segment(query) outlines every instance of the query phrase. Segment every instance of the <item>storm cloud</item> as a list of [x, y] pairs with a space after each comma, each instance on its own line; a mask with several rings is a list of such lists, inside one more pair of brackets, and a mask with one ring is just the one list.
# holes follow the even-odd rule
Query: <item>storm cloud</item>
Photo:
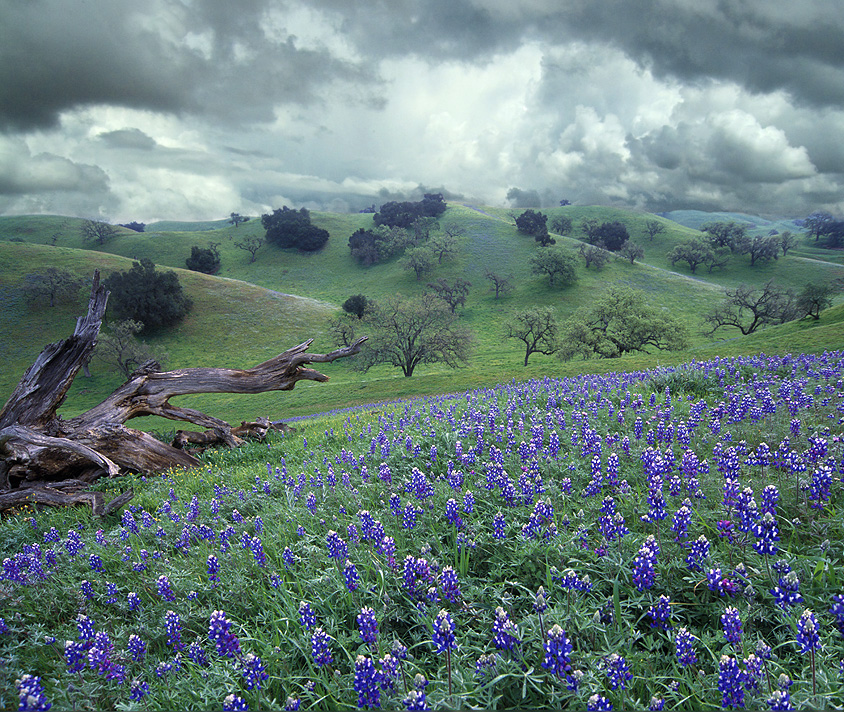
[[0, 208], [7, 212], [64, 211], [119, 220], [215, 218], [232, 211], [255, 215], [285, 203], [348, 211], [415, 194], [421, 186], [440, 186], [449, 195], [516, 207], [535, 201], [615, 204], [656, 211], [687, 207], [801, 216], [817, 208], [843, 213], [844, 157], [844, 14], [838, 0], [795, 3], [778, 0], [567, 0], [397, 0], [382, 2], [247, 0], [242, 2], [158, 0], [140, 4], [126, 0], [9, 0], [0, 7]]

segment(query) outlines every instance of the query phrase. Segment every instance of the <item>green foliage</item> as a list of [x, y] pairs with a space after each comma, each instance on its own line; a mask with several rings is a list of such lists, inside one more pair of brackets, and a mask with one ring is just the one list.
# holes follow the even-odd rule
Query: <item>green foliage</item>
[[471, 283], [464, 279], [458, 278], [451, 282], [444, 278], [440, 278], [435, 282], [427, 284], [427, 288], [431, 290], [434, 295], [445, 302], [449, 307], [451, 312], [454, 314], [457, 306], [465, 306]]
[[191, 270], [208, 274], [215, 274], [219, 271], [221, 262], [219, 251], [213, 244], [207, 248], [202, 248], [196, 245], [191, 247], [191, 256], [186, 259], [186, 267]]
[[192, 307], [192, 301], [185, 293], [175, 272], [169, 271], [157, 271], [154, 264], [148, 259], [144, 258], [139, 262], [134, 262], [130, 270], [111, 274], [104, 282], [105, 288], [111, 293], [109, 299], [109, 309], [119, 319], [129, 319], [144, 324], [144, 331], [153, 331], [176, 324], [184, 318]]
[[370, 302], [366, 296], [362, 294], [358, 294], [349, 297], [342, 305], [342, 309], [347, 313], [356, 316], [359, 320], [363, 317], [370, 304]]
[[73, 302], [79, 297], [79, 292], [83, 285], [83, 280], [79, 278], [67, 270], [50, 267], [40, 273], [32, 273], [25, 275], [23, 289], [29, 301], [36, 302], [47, 301], [50, 307], [54, 307], [57, 303], [68, 302]]
[[725, 247], [733, 250], [737, 244], [745, 238], [747, 234], [747, 225], [739, 224], [733, 221], [727, 222], [718, 221], [702, 225], [701, 230], [708, 234], [713, 247]]
[[402, 266], [407, 270], [415, 273], [417, 281], [421, 280], [422, 276], [434, 270], [438, 263], [435, 253], [426, 246], [421, 247], [417, 247], [407, 251], [405, 258], [401, 262]]
[[261, 218], [262, 225], [266, 231], [266, 237], [267, 241], [281, 248], [295, 248], [306, 252], [310, 252], [322, 249], [329, 240], [329, 232], [311, 224], [310, 212], [304, 207], [298, 210], [292, 209], [284, 206], [280, 209], [274, 210], [272, 214], [264, 214]]
[[348, 243], [351, 256], [361, 265], [367, 267], [385, 261], [402, 252], [409, 246], [415, 244], [415, 237], [406, 228], [384, 225], [371, 229], [358, 228], [349, 238]]
[[688, 330], [681, 321], [648, 305], [646, 295], [624, 286], [612, 286], [596, 300], [592, 306], [581, 309], [563, 325], [561, 339], [563, 343], [562, 356], [567, 359], [577, 355], [584, 357], [616, 358], [634, 351], [647, 351], [650, 346], [662, 350], [679, 350], [686, 347], [688, 339]]
[[699, 265], [711, 262], [715, 255], [713, 248], [709, 242], [700, 236], [695, 238], [687, 239], [680, 243], [676, 244], [668, 254], [667, 258], [673, 267], [678, 262], [686, 262], [693, 275]]
[[443, 363], [453, 368], [468, 361], [472, 338], [469, 330], [458, 324], [456, 315], [449, 311], [444, 302], [429, 292], [416, 299], [407, 299], [397, 295], [375, 303], [364, 319], [371, 340], [356, 362], [365, 370], [379, 364], [388, 364], [401, 369], [404, 376], [410, 378], [420, 364]]
[[593, 244], [601, 244], [604, 248], [613, 252], [619, 251], [624, 244], [631, 238], [626, 226], [620, 221], [603, 222], [595, 231], [590, 240]]
[[531, 269], [534, 274], [548, 275], [549, 279], [549, 284], [552, 288], [556, 286], [561, 288], [573, 284], [577, 279], [574, 258], [560, 248], [543, 247], [530, 259]]
[[410, 201], [401, 202], [393, 201], [383, 204], [380, 209], [374, 216], [374, 224], [378, 226], [382, 225], [409, 229], [419, 218], [437, 218], [445, 212], [448, 207], [443, 198], [442, 194], [425, 194], [423, 200], [414, 202]]
[[548, 216], [538, 211], [532, 209], [528, 209], [515, 218], [515, 223], [519, 232], [537, 237], [546, 236], [548, 232], [547, 226]]

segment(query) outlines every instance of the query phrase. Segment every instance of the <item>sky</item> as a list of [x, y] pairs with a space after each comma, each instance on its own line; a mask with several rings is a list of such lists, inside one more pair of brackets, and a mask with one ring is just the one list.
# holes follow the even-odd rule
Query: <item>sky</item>
[[837, 0], [147, 0], [0, 0], [0, 214], [64, 214], [110, 222], [219, 219], [233, 212], [255, 216], [283, 206], [345, 212], [440, 191], [448, 199], [514, 208], [555, 206], [562, 198], [580, 205], [610, 205], [654, 212], [688, 209], [796, 217], [821, 209], [840, 216], [844, 211], [844, 4]]

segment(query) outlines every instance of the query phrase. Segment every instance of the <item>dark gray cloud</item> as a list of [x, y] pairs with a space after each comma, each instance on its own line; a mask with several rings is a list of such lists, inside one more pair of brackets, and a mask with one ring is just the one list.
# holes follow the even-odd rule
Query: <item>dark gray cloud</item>
[[103, 141], [112, 148], [122, 148], [127, 149], [144, 150], [148, 151], [154, 149], [157, 145], [156, 141], [148, 135], [139, 129], [135, 128], [122, 129], [104, 132], [99, 134], [98, 138]]
[[234, 211], [253, 215], [284, 204], [350, 210], [435, 192], [503, 205], [556, 205], [560, 199], [662, 210], [690, 207], [801, 215], [817, 208], [844, 213], [844, 17], [839, 0], [544, 0], [293, 0], [109, 1], [0, 0], [0, 196], [0, 210], [105, 215], [117, 220], [200, 219]]
[[43, 193], [63, 192], [97, 194], [108, 191], [109, 181], [105, 171], [94, 165], [76, 163], [63, 157], [46, 153], [31, 155], [27, 146], [21, 140], [0, 140], [0, 157], [2, 161], [3, 169], [0, 173], [0, 195], [19, 196], [31, 193]]
[[[292, 35], [268, 36], [262, 23], [269, 3], [263, 0], [229, 3], [211, 0], [189, 7], [173, 0], [140, 5], [132, 0], [112, 0], [100, 3], [75, 3], [72, 9], [62, 0], [12, 0], [0, 4], [0, 27], [4, 28], [0, 49], [0, 127], [22, 130], [55, 126], [62, 111], [90, 105], [104, 104], [180, 114], [191, 113], [236, 122], [272, 120], [276, 103], [310, 103], [320, 100], [323, 87], [334, 81], [360, 82], [365, 88], [377, 83], [367, 68], [333, 56], [326, 48], [300, 48]], [[362, 90], [360, 100], [378, 100]]]

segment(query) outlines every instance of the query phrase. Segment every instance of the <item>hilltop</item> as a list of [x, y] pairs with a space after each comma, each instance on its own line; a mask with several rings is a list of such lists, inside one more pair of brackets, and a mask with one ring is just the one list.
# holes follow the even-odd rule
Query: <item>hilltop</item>
[[[788, 324], [741, 337], [737, 330], [720, 330], [715, 338], [702, 335], [700, 315], [720, 301], [723, 289], [744, 282], [759, 285], [771, 280], [798, 291], [808, 281], [829, 281], [844, 275], [841, 253], [818, 248], [804, 239], [786, 257], [750, 268], [747, 258], [737, 256], [726, 270], [692, 273], [681, 264], [672, 267], [665, 256], [677, 242], [701, 233], [666, 217], [615, 208], [571, 206], [543, 210], [551, 219], [562, 214], [573, 221], [572, 236], [555, 236], [559, 247], [574, 251], [579, 245], [580, 225], [587, 219], [622, 222], [646, 253], [640, 262], [613, 259], [603, 270], [586, 269], [578, 257], [577, 284], [564, 289], [549, 289], [547, 279], [531, 273], [529, 261], [538, 248], [533, 238], [517, 232], [513, 218], [519, 211], [450, 202], [439, 223], [459, 229], [458, 254], [421, 281], [400, 266], [400, 258], [363, 268], [349, 255], [348, 238], [355, 230], [372, 226], [372, 214], [311, 213], [312, 223], [330, 232], [327, 247], [311, 254], [265, 246], [254, 261], [235, 244], [248, 236], [264, 235], [260, 220], [254, 218], [236, 227], [224, 220], [188, 223], [163, 222], [147, 226], [143, 234], [119, 227], [117, 236], [95, 250], [81, 238], [81, 219], [58, 216], [0, 217], [0, 323], [4, 337], [0, 350], [6, 368], [0, 376], [0, 394], [7, 396], [44, 344], [68, 336], [85, 302], [50, 309], [27, 304], [20, 289], [24, 275], [55, 265], [89, 280], [95, 267], [105, 274], [130, 267], [132, 260], [147, 257], [160, 266], [175, 269], [196, 306], [186, 320], [174, 329], [148, 340], [170, 352], [167, 368], [195, 366], [250, 366], [308, 338], [315, 338], [313, 352], [334, 348], [328, 326], [348, 296], [361, 293], [375, 300], [397, 292], [407, 296], [421, 294], [430, 279], [462, 277], [473, 283], [460, 318], [476, 335], [471, 365], [456, 371], [437, 365], [420, 368], [412, 379], [403, 379], [398, 370], [381, 365], [362, 375], [349, 363], [338, 363], [326, 371], [333, 378], [329, 384], [300, 384], [294, 392], [245, 397], [207, 396], [192, 400], [196, 407], [236, 422], [262, 413], [277, 418], [319, 412], [358, 403], [490, 386], [503, 381], [565, 375], [578, 372], [639, 368], [720, 354], [729, 355], [767, 351], [821, 351], [841, 345], [843, 333], [841, 306], [825, 312], [820, 322]], [[552, 357], [534, 356], [524, 369], [521, 343], [503, 338], [504, 324], [513, 312], [533, 305], [554, 306], [563, 318], [590, 302], [609, 284], [624, 284], [646, 292], [650, 305], [679, 316], [690, 326], [691, 340], [688, 352], [629, 356], [621, 359], [563, 363]], [[118, 385], [121, 379], [94, 361], [91, 379], [77, 378], [64, 409], [69, 415], [89, 407]], [[216, 243], [223, 264], [218, 275], [212, 277], [184, 269], [193, 245], [205, 247]], [[514, 292], [496, 301], [483, 274], [487, 268], [513, 276]], [[651, 240], [646, 231], [648, 221], [658, 221], [665, 230]]]

